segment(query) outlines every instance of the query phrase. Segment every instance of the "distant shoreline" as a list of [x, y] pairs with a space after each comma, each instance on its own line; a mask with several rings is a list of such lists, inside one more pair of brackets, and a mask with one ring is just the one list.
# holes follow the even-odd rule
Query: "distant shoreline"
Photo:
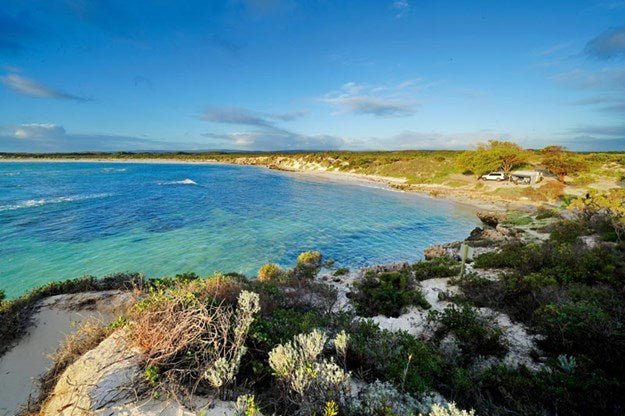
[[[320, 179], [333, 179], [350, 183], [375, 184], [380, 189], [397, 192], [404, 192], [417, 194], [423, 197], [441, 200], [445, 200], [479, 210], [507, 211], [514, 209], [528, 210], [537, 205], [531, 201], [517, 202], [498, 200], [488, 200], [481, 198], [479, 193], [475, 193], [472, 197], [451, 193], [438, 193], [435, 189], [404, 187], [406, 180], [402, 178], [391, 177], [333, 170], [324, 170], [300, 168], [296, 169], [275, 167], [270, 164], [256, 163], [240, 163], [228, 161], [210, 160], [204, 160], [150, 159], [93, 158], [14, 158], [10, 159], [0, 158], [0, 163], [107, 163], [130, 164], [159, 164], [182, 165], [215, 165], [250, 166]], [[454, 190], [440, 187], [445, 190]]]

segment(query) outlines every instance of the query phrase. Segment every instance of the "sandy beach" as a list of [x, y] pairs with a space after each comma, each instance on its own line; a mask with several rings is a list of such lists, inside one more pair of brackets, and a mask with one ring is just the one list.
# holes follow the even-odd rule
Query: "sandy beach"
[[506, 211], [511, 209], [530, 210], [537, 205], [543, 205], [530, 201], [508, 201], [491, 197], [487, 198], [481, 193], [464, 190], [460, 190], [442, 185], [407, 185], [405, 178], [392, 177], [324, 169], [313, 166], [301, 166], [285, 168], [265, 163], [249, 163], [249, 158], [242, 158], [240, 162], [229, 162], [214, 160], [203, 160], [143, 159], [93, 158], [18, 158], [12, 159], [0, 158], [0, 163], [106, 163], [129, 164], [161, 164], [184, 165], [217, 165], [250, 166], [278, 171], [287, 174], [302, 176], [315, 180], [345, 182], [396, 192], [412, 192], [428, 198], [443, 199], [475, 209], [483, 210]]

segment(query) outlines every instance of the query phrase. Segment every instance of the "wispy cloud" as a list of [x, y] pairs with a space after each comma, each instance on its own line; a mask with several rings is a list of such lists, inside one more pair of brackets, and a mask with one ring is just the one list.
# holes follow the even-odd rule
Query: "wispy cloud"
[[320, 100], [339, 109], [339, 113], [347, 113], [372, 115], [382, 117], [399, 117], [408, 116], [414, 114], [416, 110], [417, 102], [412, 98], [412, 94], [418, 87], [418, 80], [408, 80], [395, 85], [366, 85], [353, 82], [346, 83], [338, 90], [327, 93]]
[[591, 125], [581, 126], [574, 128], [570, 130], [571, 133], [580, 134], [586, 134], [596, 136], [603, 136], [616, 137], [625, 140], [625, 124], [618, 124], [616, 125]]
[[400, 18], [405, 16], [410, 10], [410, 3], [406, 0], [394, 0], [392, 6], [393, 8], [396, 12], [396, 18]]
[[139, 137], [97, 133], [68, 133], [64, 127], [53, 123], [32, 123], [17, 125], [6, 125], [0, 126], [0, 151], [5, 152], [69, 152], [139, 150], [170, 150], [175, 149], [180, 150], [201, 148], [201, 144], [185, 143], [178, 143], [154, 140]]
[[259, 112], [237, 107], [212, 107], [207, 109], [199, 116], [201, 120], [217, 123], [260, 127], [274, 129], [276, 120], [285, 121], [291, 121], [302, 117], [306, 115], [307, 111], [297, 111], [286, 113], [267, 113]]
[[625, 124], [604, 124], [599, 125], [582, 125], [566, 130], [561, 134], [564, 136], [563, 143], [568, 147], [575, 150], [590, 151], [621, 150], [625, 148]]
[[602, 112], [613, 113], [625, 114], [625, 98], [618, 97], [614, 96], [596, 96], [575, 101], [571, 104], [575, 105], [586, 106], [593, 107]]
[[244, 132], [234, 132], [221, 134], [217, 133], [207, 133], [202, 136], [209, 138], [220, 140], [228, 148], [233, 148], [248, 150], [277, 151], [278, 150], [329, 150], [342, 148], [345, 144], [345, 140], [337, 136], [325, 135], [306, 135], [282, 129], [269, 130]]
[[606, 31], [588, 42], [584, 48], [584, 52], [586, 56], [597, 59], [604, 60], [616, 58], [625, 58], [625, 26], [623, 26]]
[[88, 99], [80, 96], [74, 95], [46, 86], [36, 81], [14, 73], [11, 74], [0, 76], [0, 81], [5, 85], [14, 91], [21, 94], [34, 97], [43, 98], [62, 99], [78, 101], [88, 101]]
[[206, 110], [200, 115], [200, 119], [215, 123], [233, 125], [251, 128], [251, 131], [242, 131], [223, 133], [207, 133], [203, 136], [220, 142], [221, 147], [251, 150], [308, 150], [335, 149], [341, 147], [344, 142], [341, 138], [327, 135], [305, 135], [276, 126], [277, 121], [290, 121], [305, 116], [307, 111], [298, 111], [286, 113], [264, 113], [236, 107], [224, 108], [214, 107]]
[[625, 89], [625, 67], [608, 67], [595, 71], [590, 71], [579, 69], [575, 69], [571, 71], [561, 73], [554, 76], [554, 80], [559, 83], [577, 88], [588, 89]]
[[200, 115], [200, 119], [217, 123], [230, 124], [263, 127], [273, 127], [273, 122], [268, 120], [258, 113], [245, 109], [233, 107], [234, 108], [226, 108], [214, 107], [206, 110]]

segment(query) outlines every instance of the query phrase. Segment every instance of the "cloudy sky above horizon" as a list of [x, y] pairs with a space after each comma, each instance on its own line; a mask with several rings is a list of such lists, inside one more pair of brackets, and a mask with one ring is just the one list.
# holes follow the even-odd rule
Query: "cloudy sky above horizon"
[[0, 151], [51, 152], [101, 150], [174, 150], [463, 149], [492, 138], [511, 140], [530, 148], [559, 143], [574, 150], [625, 150], [625, 0], [567, 1], [462, 1], [368, 0], [353, 1], [237, 0], [189, 1], [4, 0], [0, 6]]

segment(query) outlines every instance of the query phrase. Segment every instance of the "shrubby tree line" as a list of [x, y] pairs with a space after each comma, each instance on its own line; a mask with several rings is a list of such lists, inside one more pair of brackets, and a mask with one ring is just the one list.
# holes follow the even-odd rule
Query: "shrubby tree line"
[[[508, 176], [513, 169], [523, 166], [530, 160], [532, 153], [515, 143], [507, 141], [490, 140], [487, 144], [479, 144], [476, 149], [464, 152], [459, 158], [458, 162], [461, 168], [467, 173], [471, 172], [479, 176], [490, 171], [501, 170]], [[540, 161], [542, 166], [557, 177], [558, 181], [564, 183], [566, 177], [584, 170], [587, 164], [581, 156], [568, 150], [561, 146], [548, 146], [537, 152], [541, 156]]]

